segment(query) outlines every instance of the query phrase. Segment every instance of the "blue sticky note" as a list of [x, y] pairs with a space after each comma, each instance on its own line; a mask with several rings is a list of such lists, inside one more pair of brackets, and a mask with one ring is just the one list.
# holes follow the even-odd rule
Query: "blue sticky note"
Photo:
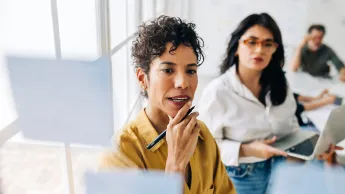
[[337, 194], [341, 191], [345, 191], [345, 172], [343, 167], [325, 167], [322, 165], [312, 163], [310, 164], [302, 164], [298, 165], [284, 164], [278, 167], [274, 172], [272, 176], [272, 183], [269, 189], [269, 194], [277, 194], [275, 193], [284, 194], [304, 194], [308, 193], [317, 194]]
[[85, 181], [87, 190], [86, 194], [142, 194], [146, 193], [153, 194], [183, 194], [183, 179], [181, 175], [177, 174], [167, 174], [163, 171], [154, 171], [132, 170], [119, 170], [121, 169], [109, 172], [89, 172], [85, 173]]
[[7, 57], [7, 66], [12, 94], [18, 116], [17, 123], [25, 138], [36, 140], [45, 141], [107, 146], [114, 130], [113, 125], [114, 121], [113, 114], [110, 65], [110, 61], [105, 58], [94, 61], [60, 60], [40, 58]]

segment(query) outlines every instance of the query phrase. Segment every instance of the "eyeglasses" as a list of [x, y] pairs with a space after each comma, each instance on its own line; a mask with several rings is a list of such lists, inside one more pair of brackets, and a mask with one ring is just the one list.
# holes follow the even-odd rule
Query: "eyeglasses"
[[249, 49], [254, 50], [260, 45], [264, 52], [272, 53], [275, 52], [279, 45], [275, 42], [271, 40], [261, 40], [253, 39], [249, 38], [251, 39], [241, 40], [243, 43], [243, 44], [247, 46]]
[[323, 36], [315, 36], [311, 38], [311, 40], [316, 41], [321, 41], [323, 38]]

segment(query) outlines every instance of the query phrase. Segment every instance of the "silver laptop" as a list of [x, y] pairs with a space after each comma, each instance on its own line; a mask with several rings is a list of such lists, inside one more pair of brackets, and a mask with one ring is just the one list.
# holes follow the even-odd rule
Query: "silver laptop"
[[323, 153], [328, 149], [330, 144], [337, 144], [341, 141], [345, 139], [345, 105], [340, 107], [333, 110], [332, 111], [328, 119], [324, 129], [320, 134], [312, 131], [300, 130], [292, 134], [290, 134], [280, 139], [271, 146], [281, 149], [285, 151], [290, 156], [306, 160], [311, 160], [315, 157], [313, 156]]

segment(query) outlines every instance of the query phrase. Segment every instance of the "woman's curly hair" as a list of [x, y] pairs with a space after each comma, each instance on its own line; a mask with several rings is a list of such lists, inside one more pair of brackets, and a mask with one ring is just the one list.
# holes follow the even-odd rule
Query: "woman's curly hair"
[[181, 43], [188, 47], [192, 48], [197, 58], [198, 66], [202, 64], [204, 60], [204, 54], [202, 48], [204, 45], [203, 39], [199, 37], [195, 31], [195, 23], [187, 23], [179, 18], [177, 17], [171, 17], [163, 15], [152, 21], [146, 24], [144, 23], [139, 26], [139, 30], [135, 35], [136, 37], [132, 44], [132, 56], [135, 69], [141, 68], [147, 75], [150, 69], [150, 65], [153, 59], [162, 55], [166, 48], [167, 43], [171, 42], [173, 46], [170, 48], [169, 52], [175, 51]]

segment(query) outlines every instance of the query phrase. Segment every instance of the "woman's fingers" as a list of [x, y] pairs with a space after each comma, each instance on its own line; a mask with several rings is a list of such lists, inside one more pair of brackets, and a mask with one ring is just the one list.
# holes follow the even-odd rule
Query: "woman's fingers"
[[338, 146], [332, 144], [326, 152], [322, 154], [317, 157], [320, 160], [324, 160], [328, 163], [330, 164], [334, 164], [335, 162], [335, 153], [336, 155], [335, 151], [338, 150], [342, 150], [345, 148]]
[[264, 143], [269, 145], [274, 143], [276, 140], [276, 136], [272, 137], [271, 139], [265, 140], [264, 139]]
[[192, 134], [197, 135], [199, 135], [200, 129], [201, 129], [199, 124], [196, 124], [192, 132]]
[[194, 112], [192, 113], [184, 119], [184, 120], [179, 123], [179, 127], [182, 131], [186, 131], [185, 130], [187, 127], [188, 123], [190, 123], [192, 119], [193, 118], [198, 116], [199, 114], [198, 112]]
[[275, 156], [283, 156], [287, 157], [289, 155], [287, 153], [283, 151], [273, 147], [269, 146], [269, 149], [268, 149], [270, 153], [274, 155]]
[[187, 113], [191, 106], [192, 102], [190, 101], [188, 102], [179, 110], [177, 114], [170, 122], [170, 124], [175, 125], [179, 123], [180, 123], [183, 118]]
[[188, 117], [190, 117], [189, 121], [186, 126], [184, 131], [189, 134], [193, 133], [193, 131], [195, 128], [197, 124], [197, 119], [196, 117], [200, 114], [197, 112], [193, 113]]

